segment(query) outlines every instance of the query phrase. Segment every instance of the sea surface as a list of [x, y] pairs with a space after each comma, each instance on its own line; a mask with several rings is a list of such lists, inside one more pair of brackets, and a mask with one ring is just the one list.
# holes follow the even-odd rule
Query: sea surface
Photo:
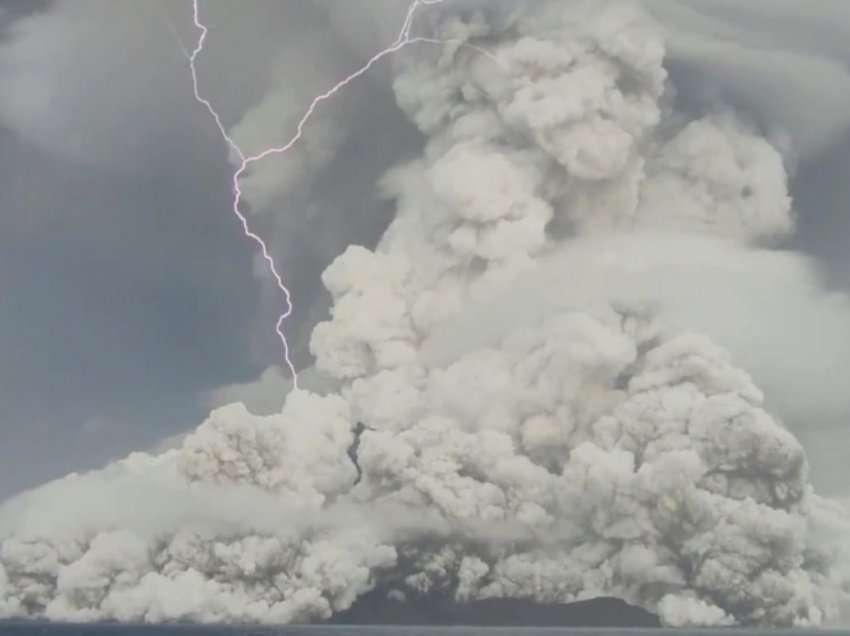
[[0, 622], [0, 636], [236, 636], [476, 636], [670, 636], [676, 634], [686, 634], [690, 636], [810, 636], [850, 635], [850, 630], [814, 630], [808, 629], [790, 630], [746, 629], [725, 628], [721, 629], [590, 628], [457, 627], [399, 626], [297, 626], [275, 627], [234, 626], [158, 625], [69, 624]]

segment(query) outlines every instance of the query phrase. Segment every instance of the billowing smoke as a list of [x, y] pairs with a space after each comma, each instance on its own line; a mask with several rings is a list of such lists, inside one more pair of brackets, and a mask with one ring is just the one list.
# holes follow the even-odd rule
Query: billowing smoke
[[[689, 118], [679, 108], [665, 69], [665, 42], [659, 29], [641, 10], [597, 2], [537, 3], [513, 13], [446, 12], [433, 29], [449, 43], [403, 56], [394, 73], [396, 101], [428, 140], [419, 158], [390, 170], [381, 186], [398, 211], [375, 251], [352, 245], [327, 268], [322, 279], [333, 300], [330, 319], [316, 326], [310, 343], [323, 391], [290, 392], [281, 412], [257, 417], [239, 403], [217, 408], [179, 447], [157, 455], [135, 454], [96, 473], [70, 476], [9, 501], [0, 511], [0, 614], [65, 620], [302, 622], [326, 619], [378, 585], [397, 598], [436, 594], [457, 599], [518, 598], [553, 603], [613, 595], [657, 613], [666, 625], [823, 625], [836, 621], [849, 591], [840, 540], [850, 526], [843, 505], [817, 496], [809, 483], [806, 454], [792, 433], [765, 408], [771, 403], [723, 346], [746, 352], [740, 333], [756, 334], [781, 285], [815, 317], [845, 318], [848, 301], [822, 293], [806, 259], [773, 248], [795, 228], [783, 155], [759, 131], [726, 110]], [[767, 368], [766, 358], [751, 347], [750, 362]], [[803, 378], [800, 401], [814, 400]]]

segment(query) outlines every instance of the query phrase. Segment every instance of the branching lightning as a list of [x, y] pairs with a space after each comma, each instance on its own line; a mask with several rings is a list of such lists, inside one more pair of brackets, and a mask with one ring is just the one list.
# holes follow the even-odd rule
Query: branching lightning
[[201, 95], [196, 64], [199, 54], [203, 51], [208, 29], [201, 21], [198, 0], [193, 0], [193, 21], [200, 34], [194, 49], [188, 57], [192, 76], [194, 97], [211, 115], [221, 135], [240, 162], [232, 177], [233, 198], [232, 211], [240, 223], [246, 237], [258, 246], [272, 276], [285, 301], [285, 306], [276, 323], [275, 330], [282, 344], [284, 360], [291, 374], [294, 388], [298, 388], [298, 375], [290, 356], [290, 347], [283, 329], [284, 322], [293, 312], [292, 295], [285, 283], [265, 242], [250, 226], [246, 217], [240, 209], [243, 192], [239, 181], [251, 165], [273, 155], [286, 153], [301, 139], [304, 128], [320, 103], [332, 97], [344, 87], [367, 72], [380, 60], [410, 44], [418, 42], [436, 42], [429, 38], [411, 38], [410, 34], [416, 11], [420, 6], [438, 4], [444, 0], [415, 0], [408, 8], [404, 22], [397, 38], [393, 44], [374, 55], [364, 65], [323, 93], [314, 98], [298, 123], [294, 136], [286, 143], [280, 146], [272, 146], [254, 155], [247, 155], [227, 132], [219, 115], [209, 100]]
[[277, 319], [275, 330], [282, 345], [284, 361], [291, 375], [294, 389], [298, 389], [298, 375], [290, 355], [290, 347], [283, 329], [284, 322], [292, 314], [293, 308], [292, 296], [264, 240], [251, 229], [247, 218], [240, 209], [243, 193], [239, 182], [251, 165], [273, 155], [283, 154], [290, 150], [302, 137], [304, 128], [320, 103], [334, 96], [343, 88], [366, 73], [379, 61], [411, 44], [419, 43], [440, 44], [455, 43], [481, 54], [505, 69], [505, 64], [489, 51], [464, 41], [423, 37], [411, 37], [411, 31], [417, 9], [422, 6], [441, 4], [445, 0], [414, 0], [407, 10], [404, 22], [396, 39], [391, 45], [375, 54], [362, 66], [326, 91], [315, 97], [297, 124], [295, 133], [289, 141], [280, 146], [271, 146], [254, 155], [247, 155], [228, 133], [219, 115], [209, 100], [200, 94], [196, 62], [203, 49], [209, 29], [200, 21], [199, 0], [193, 0], [193, 23], [200, 33], [194, 49], [188, 56], [195, 99], [206, 108], [213, 119], [221, 135], [240, 162], [232, 177], [232, 211], [241, 225], [245, 236], [258, 246], [270, 273], [285, 302], [284, 310]]

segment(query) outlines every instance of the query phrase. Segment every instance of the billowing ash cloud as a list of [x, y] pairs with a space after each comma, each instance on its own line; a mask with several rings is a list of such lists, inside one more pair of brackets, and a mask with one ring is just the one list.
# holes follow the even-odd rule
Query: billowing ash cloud
[[314, 621], [344, 609], [377, 585], [397, 598], [437, 594], [457, 599], [521, 598], [558, 603], [610, 594], [658, 613], [666, 625], [824, 625], [836, 620], [849, 588], [840, 542], [850, 523], [842, 505], [813, 494], [803, 447], [767, 409], [763, 393], [721, 345], [732, 331], [718, 315], [746, 321], [751, 299], [778, 275], [814, 305], [844, 316], [846, 300], [825, 297], [801, 257], [767, 249], [794, 231], [783, 156], [766, 138], [727, 111], [690, 119], [680, 112], [664, 67], [665, 42], [653, 22], [637, 9], [607, 4], [554, 2], [495, 19], [471, 10], [462, 19], [447, 11], [435, 31], [450, 43], [405, 57], [395, 70], [396, 100], [428, 140], [420, 157], [388, 172], [382, 186], [398, 212], [375, 251], [352, 245], [328, 267], [322, 278], [333, 299], [331, 318], [315, 327], [310, 345], [327, 392], [293, 391], [280, 412], [258, 417], [238, 403], [219, 408], [177, 448], [155, 455], [136, 454], [97, 473], [70, 476], [9, 501], [0, 513], [0, 614], [74, 620]]

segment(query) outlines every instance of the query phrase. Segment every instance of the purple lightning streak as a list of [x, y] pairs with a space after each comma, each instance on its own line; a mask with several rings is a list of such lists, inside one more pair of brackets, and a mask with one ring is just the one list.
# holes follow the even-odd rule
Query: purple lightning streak
[[247, 219], [240, 209], [243, 194], [239, 181], [250, 165], [272, 155], [287, 153], [301, 138], [304, 127], [320, 103], [330, 98], [350, 83], [364, 74], [380, 60], [410, 44], [418, 42], [436, 42], [428, 38], [411, 38], [410, 34], [416, 11], [420, 6], [439, 4], [444, 0], [415, 0], [408, 8], [404, 22], [397, 38], [392, 45], [374, 55], [362, 67], [339, 82], [327, 91], [315, 97], [298, 123], [295, 134], [286, 144], [276, 147], [270, 147], [255, 155], [246, 155], [226, 130], [219, 115], [209, 100], [200, 95], [196, 64], [197, 56], [203, 51], [208, 29], [200, 20], [198, 0], [193, 0], [193, 21], [200, 34], [195, 47], [189, 57], [195, 99], [206, 108], [213, 119], [221, 135], [241, 163], [232, 176], [233, 192], [232, 211], [241, 224], [245, 235], [258, 246], [272, 276], [285, 301], [285, 309], [276, 322], [275, 330], [282, 344], [285, 363], [291, 373], [294, 389], [298, 389], [298, 375], [290, 356], [290, 346], [283, 330], [283, 324], [293, 311], [292, 297], [263, 239], [251, 229]]

